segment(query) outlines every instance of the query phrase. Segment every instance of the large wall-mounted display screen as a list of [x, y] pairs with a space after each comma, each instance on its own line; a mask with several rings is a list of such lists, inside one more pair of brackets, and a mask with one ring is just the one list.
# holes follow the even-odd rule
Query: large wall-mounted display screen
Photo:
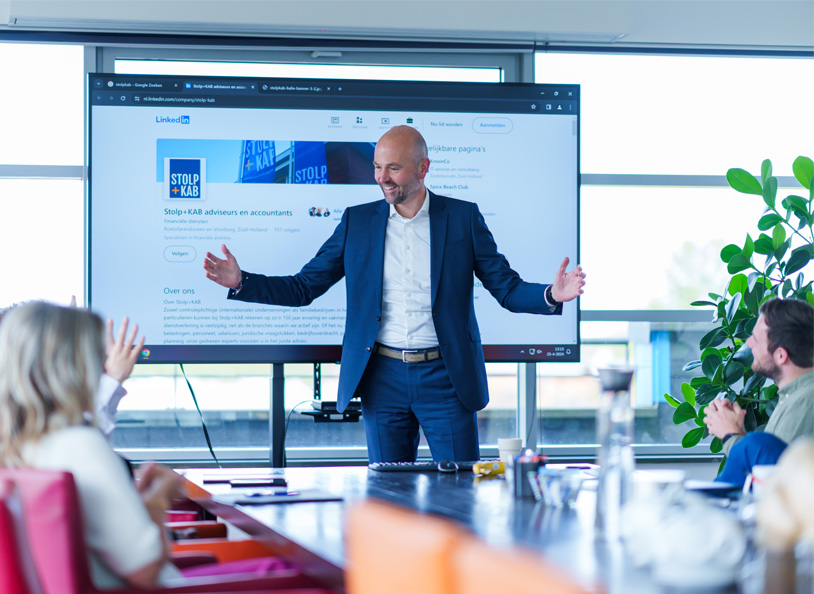
[[[205, 278], [202, 263], [207, 250], [220, 255], [220, 244], [226, 244], [244, 270], [269, 275], [294, 275], [320, 248], [349, 206], [383, 199], [374, 178], [372, 161], [376, 140], [392, 126], [406, 124], [418, 129], [427, 141], [431, 163], [426, 183], [433, 192], [477, 203], [502, 253], [526, 281], [550, 282], [564, 256], [578, 263], [579, 177], [579, 86], [557, 85], [225, 78], [93, 74], [89, 76], [88, 303], [100, 315], [118, 320], [127, 315], [140, 326], [147, 340], [141, 362], [329, 362], [340, 360], [345, 314], [345, 287], [342, 281], [310, 306], [297, 309], [227, 301], [227, 291]], [[566, 303], [563, 316], [538, 316], [505, 312], [475, 278], [475, 306], [487, 361], [576, 361], [579, 357], [579, 302]]]

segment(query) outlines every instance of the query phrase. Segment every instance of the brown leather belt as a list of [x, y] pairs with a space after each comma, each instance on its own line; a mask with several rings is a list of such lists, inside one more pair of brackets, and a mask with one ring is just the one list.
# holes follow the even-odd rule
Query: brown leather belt
[[436, 347], [426, 349], [408, 350], [393, 349], [380, 344], [376, 343], [373, 350], [377, 354], [402, 361], [406, 363], [418, 363], [436, 360], [441, 358], [440, 348]]

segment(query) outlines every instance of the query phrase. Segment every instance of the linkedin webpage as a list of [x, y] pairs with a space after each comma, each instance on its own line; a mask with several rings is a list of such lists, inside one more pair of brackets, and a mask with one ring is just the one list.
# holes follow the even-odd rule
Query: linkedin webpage
[[[228, 246], [243, 270], [270, 275], [293, 275], [316, 254], [349, 206], [383, 199], [373, 176], [373, 153], [377, 139], [394, 125], [412, 125], [426, 138], [431, 164], [425, 183], [435, 193], [477, 203], [502, 253], [526, 281], [549, 283], [564, 256], [578, 262], [578, 101], [552, 95], [519, 100], [494, 97], [478, 102], [469, 97], [443, 96], [450, 88], [412, 99], [375, 85], [368, 95], [353, 96], [308, 90], [297, 96], [297, 84], [282, 85], [282, 98], [261, 81], [202, 81], [157, 76], [157, 88], [139, 77], [93, 75], [89, 81], [91, 100], [91, 156], [89, 204], [89, 301], [94, 310], [117, 321], [126, 315], [139, 325], [147, 340], [141, 361], [337, 360], [344, 331], [346, 296], [342, 281], [310, 306], [295, 308], [226, 301], [227, 290], [206, 279], [202, 264], [207, 250], [221, 257], [220, 245]], [[566, 304], [563, 316], [537, 316], [505, 312], [475, 278], [475, 306], [487, 357], [493, 360], [578, 360], [577, 303]], [[524, 85], [523, 93], [549, 86]], [[485, 85], [452, 85], [469, 91]]]

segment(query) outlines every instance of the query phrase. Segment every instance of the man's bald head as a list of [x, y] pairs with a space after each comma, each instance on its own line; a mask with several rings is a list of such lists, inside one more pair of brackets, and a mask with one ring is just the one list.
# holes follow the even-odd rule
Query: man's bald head
[[420, 133], [412, 127], [404, 126], [396, 126], [383, 135], [376, 145], [374, 152], [374, 177], [383, 192], [386, 201], [397, 208], [398, 213], [408, 218], [412, 218], [422, 206], [426, 192], [426, 188], [423, 181], [428, 172], [430, 161], [427, 156], [427, 148], [426, 143]]
[[428, 151], [426, 142], [421, 134], [414, 128], [404, 125], [400, 125], [392, 128], [379, 139], [378, 144], [391, 144], [409, 149], [416, 166], [423, 160], [428, 158]]

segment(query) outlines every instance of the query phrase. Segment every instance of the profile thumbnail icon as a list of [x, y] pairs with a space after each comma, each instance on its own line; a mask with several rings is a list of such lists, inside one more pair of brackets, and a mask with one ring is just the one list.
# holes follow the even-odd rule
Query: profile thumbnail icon
[[202, 158], [198, 159], [192, 158], [165, 158], [164, 181], [164, 198], [171, 200], [205, 200], [206, 186], [206, 160]]

